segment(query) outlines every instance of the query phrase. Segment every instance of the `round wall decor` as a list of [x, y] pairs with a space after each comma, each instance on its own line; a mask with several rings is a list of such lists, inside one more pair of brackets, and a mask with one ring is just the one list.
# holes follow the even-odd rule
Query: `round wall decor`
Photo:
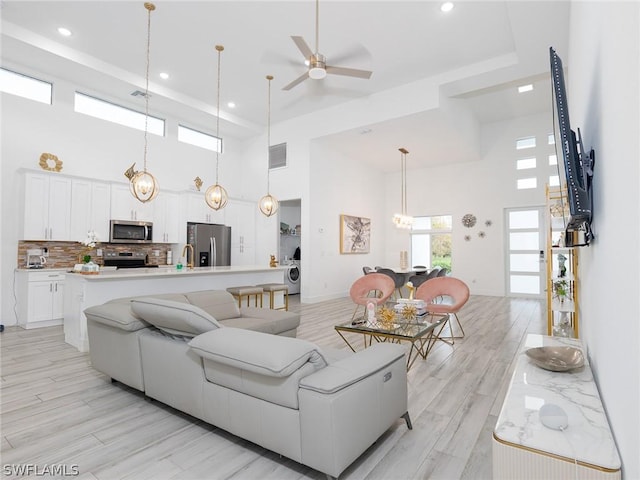
[[59, 160], [57, 156], [50, 153], [43, 153], [40, 157], [39, 165], [43, 170], [50, 171], [60, 172], [62, 170], [62, 166], [63, 162]]
[[471, 214], [465, 214], [462, 218], [462, 223], [465, 227], [470, 228], [472, 228], [476, 223], [476, 219], [475, 215]]

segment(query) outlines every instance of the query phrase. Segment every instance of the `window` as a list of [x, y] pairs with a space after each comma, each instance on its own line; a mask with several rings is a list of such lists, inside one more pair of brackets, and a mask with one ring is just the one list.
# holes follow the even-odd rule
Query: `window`
[[555, 145], [555, 138], [554, 134], [549, 134], [548, 137], [548, 145]]
[[525, 137], [527, 138], [518, 139], [516, 142], [516, 149], [519, 150], [524, 149], [535, 148], [536, 146], [536, 138], [534, 137]]
[[554, 154], [548, 156], [549, 165], [552, 166], [557, 165], [557, 156]]
[[517, 167], [515, 167], [519, 170], [536, 168], [536, 159], [534, 156], [533, 158], [529, 158], [523, 159], [517, 161]]
[[452, 255], [451, 247], [452, 245], [452, 215], [445, 215], [441, 216], [432, 216], [414, 217], [414, 221], [411, 233], [411, 265], [423, 265], [429, 268], [440, 267], [451, 271]]
[[210, 150], [218, 153], [222, 153], [222, 139], [218, 137], [202, 132], [186, 127], [182, 125], [178, 125], [178, 141], [186, 143]]
[[0, 91], [18, 96], [43, 103], [52, 104], [52, 84], [21, 74], [10, 71], [0, 67]]
[[560, 184], [559, 175], [551, 175], [549, 178], [549, 186], [553, 187], [561, 185]]
[[533, 189], [537, 188], [537, 180], [535, 177], [531, 178], [517, 179], [517, 187], [519, 190], [526, 189]]
[[[76, 112], [81, 113], [125, 126], [144, 131], [145, 125], [146, 115], [142, 113], [93, 97], [77, 92], [75, 94], [75, 104], [74, 108]], [[164, 136], [165, 121], [159, 118], [148, 116], [147, 132], [160, 136]]]

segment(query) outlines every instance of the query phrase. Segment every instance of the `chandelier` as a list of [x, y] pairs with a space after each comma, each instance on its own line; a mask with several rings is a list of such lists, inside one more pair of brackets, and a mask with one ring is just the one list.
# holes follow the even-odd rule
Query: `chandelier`
[[271, 98], [271, 80], [273, 80], [273, 76], [267, 74], [266, 78], [268, 81], [268, 112], [267, 135], [267, 164], [268, 168], [267, 173], [267, 194], [260, 199], [259, 206], [260, 211], [266, 216], [269, 217], [273, 215], [278, 211], [279, 203], [277, 199], [270, 194], [270, 176], [269, 159], [270, 137], [270, 120]]
[[[208, 187], [205, 193], [205, 201], [209, 207], [215, 210], [221, 209], [226, 205], [228, 198], [227, 192], [218, 182], [219, 158], [219, 148], [216, 152], [216, 180], [215, 185]], [[220, 113], [220, 65], [221, 53], [225, 48], [221, 45], [216, 45], [215, 48], [218, 53], [218, 63], [217, 86], [217, 105], [216, 128], [216, 137], [220, 139], [219, 133]]]
[[[144, 5], [148, 12], [147, 31], [146, 65], [145, 102], [145, 116], [144, 139], [144, 156], [143, 171], [133, 172], [129, 172], [130, 176], [126, 174], [130, 180], [130, 190], [133, 196], [139, 201], [143, 203], [149, 202], [155, 198], [159, 191], [159, 186], [157, 181], [153, 175], [147, 171], [148, 129], [149, 105], [149, 80], [150, 46], [151, 16], [151, 12], [156, 8], [154, 4], [147, 2]], [[134, 169], [132, 165], [130, 170]]]
[[393, 217], [393, 221], [397, 228], [408, 229], [412, 227], [414, 221], [413, 217], [407, 214], [407, 197], [406, 193], [407, 188], [406, 175], [406, 156], [409, 152], [404, 148], [400, 148], [401, 156], [401, 213], [396, 213]]

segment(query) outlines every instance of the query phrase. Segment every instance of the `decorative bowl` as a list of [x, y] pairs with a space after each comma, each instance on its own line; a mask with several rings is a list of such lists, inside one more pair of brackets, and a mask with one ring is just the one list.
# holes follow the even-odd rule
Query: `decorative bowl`
[[546, 370], [557, 372], [564, 372], [584, 366], [584, 356], [581, 349], [568, 346], [547, 346], [527, 349], [525, 353], [537, 366]]

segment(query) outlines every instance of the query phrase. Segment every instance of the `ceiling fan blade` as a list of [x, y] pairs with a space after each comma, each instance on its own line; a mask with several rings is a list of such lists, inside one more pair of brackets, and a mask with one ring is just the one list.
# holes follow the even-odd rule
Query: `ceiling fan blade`
[[308, 78], [308, 72], [306, 72], [284, 87], [283, 86], [282, 90], [289, 90]]
[[291, 36], [292, 39], [305, 58], [305, 59], [309, 59], [313, 54], [313, 53], [303, 37], [299, 36]]
[[370, 71], [350, 68], [331, 66], [326, 65], [326, 69], [327, 73], [348, 76], [361, 78], [365, 79], [369, 79], [373, 73]]

